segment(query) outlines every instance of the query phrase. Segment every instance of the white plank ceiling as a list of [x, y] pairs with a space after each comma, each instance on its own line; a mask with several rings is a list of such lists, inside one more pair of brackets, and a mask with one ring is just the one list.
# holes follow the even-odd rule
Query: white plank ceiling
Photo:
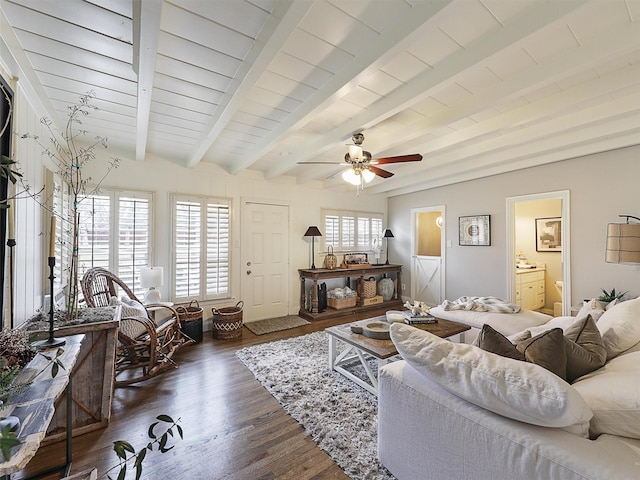
[[60, 126], [66, 122], [67, 106], [87, 91], [95, 91], [98, 110], [85, 120], [84, 129], [108, 137], [111, 149], [142, 162], [162, 157], [190, 169], [200, 162], [212, 162], [234, 175], [246, 169], [261, 171], [268, 180], [292, 175], [298, 183], [319, 182], [327, 189], [355, 188], [340, 180], [338, 165], [297, 165], [301, 161], [341, 162], [353, 132], [365, 133], [364, 147], [376, 157], [420, 153], [425, 157], [420, 163], [384, 165], [395, 176], [371, 182], [364, 194], [395, 195], [640, 143], [640, 0], [288, 0], [0, 0], [2, 61], [19, 69], [19, 81], [38, 96], [44, 113]]

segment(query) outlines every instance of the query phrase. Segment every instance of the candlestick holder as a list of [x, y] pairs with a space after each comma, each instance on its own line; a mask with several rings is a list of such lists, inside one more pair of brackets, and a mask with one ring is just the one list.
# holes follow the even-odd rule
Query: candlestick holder
[[[10, 297], [10, 328], [13, 328], [14, 324], [14, 268], [13, 264], [14, 260], [14, 248], [16, 245], [16, 240], [10, 237], [7, 241], [7, 245], [9, 248], [9, 259], [10, 263], [9, 267]], [[4, 320], [1, 326], [4, 330]]]
[[54, 278], [55, 256], [48, 257], [48, 262], [50, 273], [49, 277], [50, 283], [50, 299], [49, 322], [49, 335], [48, 339], [34, 342], [33, 346], [39, 349], [47, 349], [63, 345], [67, 342], [64, 339], [54, 338], [54, 300], [53, 296], [54, 290]]

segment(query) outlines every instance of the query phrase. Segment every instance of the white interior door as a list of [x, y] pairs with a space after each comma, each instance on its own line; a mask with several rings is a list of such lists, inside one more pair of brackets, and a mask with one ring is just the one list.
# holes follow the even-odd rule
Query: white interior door
[[421, 256], [416, 255], [413, 259], [412, 286], [416, 287], [412, 296], [414, 300], [422, 301], [426, 303], [430, 306], [435, 306], [442, 303], [441, 294], [441, 257]]
[[445, 270], [444, 266], [445, 256], [445, 231], [444, 226], [445, 206], [436, 206], [416, 209], [412, 209], [412, 239], [411, 292], [412, 300], [422, 301], [431, 306], [440, 305], [444, 299], [444, 280]]
[[242, 209], [241, 276], [242, 274], [241, 288], [244, 311], [243, 318], [248, 321], [284, 316], [288, 314], [289, 266], [288, 256], [289, 222], [289, 206], [245, 201]]

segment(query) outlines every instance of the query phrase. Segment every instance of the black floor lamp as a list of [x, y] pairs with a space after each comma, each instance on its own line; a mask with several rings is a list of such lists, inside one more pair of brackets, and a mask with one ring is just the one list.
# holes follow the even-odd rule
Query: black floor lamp
[[384, 232], [383, 237], [387, 239], [386, 241], [387, 245], [387, 251], [386, 260], [385, 264], [389, 265], [389, 238], [394, 238], [394, 236], [391, 230], [387, 228]]
[[315, 263], [315, 254], [314, 250], [315, 242], [315, 237], [319, 237], [322, 236], [322, 235], [317, 226], [309, 226], [305, 234], [303, 235], [306, 237], [312, 237], [312, 262], [311, 269], [315, 269], [316, 268]]

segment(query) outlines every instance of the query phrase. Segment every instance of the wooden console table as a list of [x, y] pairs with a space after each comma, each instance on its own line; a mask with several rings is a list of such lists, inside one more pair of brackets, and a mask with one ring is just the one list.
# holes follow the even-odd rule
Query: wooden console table
[[[16, 381], [28, 381], [36, 374], [40, 372], [26, 391], [13, 396], [1, 415], [14, 415], [21, 419], [22, 424], [17, 438], [23, 443], [11, 449], [11, 458], [7, 461], [0, 463], [0, 479], [10, 478], [12, 474], [24, 468], [35, 455], [45, 435], [54, 414], [56, 399], [66, 391], [67, 399], [67, 410], [66, 463], [49, 471], [38, 473], [37, 477], [56, 471], [64, 471], [68, 476], [71, 465], [71, 446], [72, 438], [71, 417], [71, 378], [70, 374], [73, 370], [78, 356], [84, 335], [65, 336], [66, 343], [61, 347], [64, 351], [60, 359], [65, 369], [60, 369], [56, 377], [52, 378], [48, 362], [42, 355], [37, 355], [19, 374]], [[56, 348], [43, 351], [46, 355], [55, 356]]]
[[[373, 265], [362, 268], [310, 269], [298, 269], [301, 282], [299, 316], [311, 320], [334, 318], [362, 311], [389, 310], [402, 307], [402, 286], [401, 273], [402, 265]], [[358, 281], [358, 293], [359, 303], [354, 307], [338, 310], [329, 308], [322, 313], [318, 313], [318, 282], [329, 279], [355, 277], [361, 280], [371, 275], [393, 274], [396, 278], [396, 291], [393, 299], [379, 304], [364, 306], [361, 289], [362, 282]], [[306, 280], [311, 280], [313, 284], [311, 290], [311, 310], [306, 309]]]

